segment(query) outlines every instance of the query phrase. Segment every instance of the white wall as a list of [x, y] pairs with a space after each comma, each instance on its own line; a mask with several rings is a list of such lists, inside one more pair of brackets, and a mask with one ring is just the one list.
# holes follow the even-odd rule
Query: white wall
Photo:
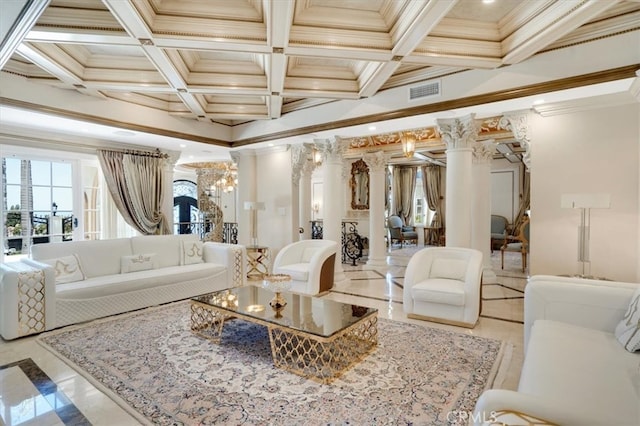
[[627, 105], [609, 107], [546, 117], [532, 116], [531, 160], [531, 205], [532, 211], [531, 234], [531, 274], [574, 274], [580, 271], [577, 259], [577, 227], [580, 221], [580, 211], [576, 209], [562, 209], [560, 205], [561, 195], [568, 193], [608, 193], [611, 197], [611, 209], [591, 210], [591, 274], [615, 280], [628, 281], [640, 281], [638, 274], [638, 265], [640, 253], [639, 242], [640, 191], [639, 186], [640, 148], [639, 103], [632, 103]]

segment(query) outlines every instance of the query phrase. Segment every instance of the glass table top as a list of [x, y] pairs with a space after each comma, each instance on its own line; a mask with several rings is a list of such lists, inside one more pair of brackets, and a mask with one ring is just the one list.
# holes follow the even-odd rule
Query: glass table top
[[229, 312], [232, 316], [236, 314], [253, 318], [269, 323], [290, 328], [323, 337], [328, 337], [368, 317], [377, 313], [377, 309], [348, 304], [321, 298], [286, 292], [280, 293], [286, 302], [285, 306], [277, 310], [271, 307], [269, 303], [275, 296], [274, 292], [261, 287], [249, 285], [220, 291], [192, 298], [192, 300]]

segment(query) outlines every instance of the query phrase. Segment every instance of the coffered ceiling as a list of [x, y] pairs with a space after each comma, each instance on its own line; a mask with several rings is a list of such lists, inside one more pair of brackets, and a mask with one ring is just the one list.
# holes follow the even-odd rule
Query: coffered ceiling
[[[229, 127], [282, 119], [293, 112], [304, 111], [331, 102], [371, 98], [388, 89], [430, 81], [470, 70], [492, 70], [524, 62], [535, 55], [633, 31], [640, 31], [640, 2], [636, 0], [497, 0], [490, 2], [479, 0], [86, 0], [51, 0], [47, 7], [22, 16], [9, 38], [15, 43], [3, 43], [0, 58], [2, 71], [36, 82], [78, 92], [89, 97], [114, 100], [153, 109], [181, 119]], [[230, 137], [216, 142], [251, 144], [252, 138]], [[256, 142], [266, 138], [254, 137]]]

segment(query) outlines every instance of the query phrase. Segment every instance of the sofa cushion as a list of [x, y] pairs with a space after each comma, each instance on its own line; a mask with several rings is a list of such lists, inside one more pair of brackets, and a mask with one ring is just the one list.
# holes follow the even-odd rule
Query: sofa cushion
[[429, 276], [432, 278], [440, 278], [464, 281], [465, 279], [468, 262], [464, 260], [460, 259], [435, 258], [432, 263]]
[[[157, 257], [157, 262], [158, 268], [163, 268], [180, 265], [182, 256], [182, 236], [170, 235], [148, 235], [146, 236], [137, 236], [131, 238], [131, 243], [133, 254], [140, 253], [156, 253]], [[191, 234], [192, 239], [197, 240], [197, 236]]]
[[73, 254], [73, 255], [50, 259], [45, 259], [41, 262], [51, 265], [54, 270], [56, 284], [59, 284], [84, 280], [85, 277], [78, 260], [77, 255]]
[[614, 334], [549, 320], [538, 320], [533, 325], [524, 364], [522, 370], [518, 391], [534, 395], [547, 400], [560, 401], [569, 410], [581, 413], [582, 417], [591, 419], [594, 425], [617, 425], [636, 424], [640, 418], [640, 354], [626, 352], [615, 338]]
[[307, 281], [309, 274], [309, 263], [297, 263], [295, 264], [290, 264], [281, 266], [274, 269], [274, 273], [281, 274], [287, 274], [291, 276], [292, 280], [299, 281]]
[[464, 283], [457, 280], [433, 278], [417, 283], [411, 287], [411, 294], [413, 299], [417, 301], [445, 304], [457, 306], [464, 306], [465, 300]]
[[215, 276], [226, 272], [226, 268], [223, 264], [205, 263], [156, 269], [97, 277], [78, 282], [63, 284], [57, 286], [56, 296], [61, 299], [94, 299], [106, 296], [174, 284], [179, 281], [185, 283], [195, 280], [209, 277], [212, 281], [212, 291], [215, 291]]
[[[120, 274], [121, 266], [121, 256], [133, 254], [131, 247], [131, 242], [129, 238], [119, 238], [121, 239], [91, 240], [76, 241], [42, 244], [36, 244], [31, 246], [31, 255], [34, 260], [39, 260], [55, 258], [76, 254], [80, 262], [81, 268], [86, 278], [90, 278], [105, 275]], [[146, 253], [142, 251], [138, 253]]]
[[182, 259], [182, 265], [187, 265], [201, 263], [203, 262], [203, 242], [199, 241], [182, 241], [181, 243], [182, 247], [181, 251]]
[[121, 273], [126, 273], [142, 271], [153, 269], [157, 269], [157, 264], [156, 257], [155, 253], [150, 253], [146, 254], [138, 254], [126, 256], [121, 256]]
[[627, 350], [631, 352], [640, 351], [640, 285], [632, 296], [627, 310], [623, 318], [616, 327], [615, 331], [615, 335], [617, 339], [623, 346]]

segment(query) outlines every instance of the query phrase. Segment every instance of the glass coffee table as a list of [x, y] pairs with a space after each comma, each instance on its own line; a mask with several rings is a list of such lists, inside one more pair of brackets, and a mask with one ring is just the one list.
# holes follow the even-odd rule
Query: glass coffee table
[[294, 293], [284, 292], [279, 295], [285, 299], [285, 306], [271, 307], [269, 303], [274, 297], [274, 292], [261, 287], [249, 285], [224, 290], [204, 295], [191, 299], [191, 330], [199, 335], [220, 343], [225, 321], [235, 318], [267, 326], [274, 366], [311, 379], [324, 383], [330, 383], [351, 366], [365, 357], [377, 346], [377, 309], [369, 308]]

